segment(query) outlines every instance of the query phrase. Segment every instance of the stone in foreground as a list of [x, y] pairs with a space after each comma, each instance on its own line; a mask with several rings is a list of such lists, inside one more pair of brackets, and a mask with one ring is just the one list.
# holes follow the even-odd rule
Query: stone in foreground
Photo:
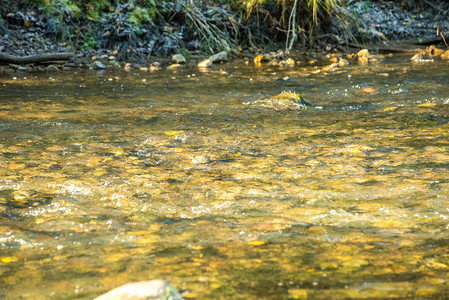
[[183, 299], [175, 287], [172, 286], [165, 281], [158, 279], [153, 280], [138, 282], [128, 283], [112, 290], [107, 293], [100, 296], [93, 300], [181, 300]]

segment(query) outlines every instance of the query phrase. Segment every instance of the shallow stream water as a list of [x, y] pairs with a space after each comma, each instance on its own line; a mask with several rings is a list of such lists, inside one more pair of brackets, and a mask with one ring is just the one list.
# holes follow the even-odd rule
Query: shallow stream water
[[[196, 68], [154, 73], [81, 71], [54, 73], [1, 75], [0, 80], [0, 299], [90, 299], [126, 282], [163, 278], [186, 294], [185, 299], [379, 299], [387, 298], [444, 299], [449, 291], [449, 62], [414, 64], [407, 58], [385, 58], [379, 64], [361, 65], [353, 63], [332, 73], [318, 73], [315, 66], [301, 65], [288, 69], [248, 66], [239, 62], [216, 66], [203, 73]], [[283, 91], [295, 91], [321, 109], [301, 110], [274, 110], [252, 104]], [[364, 93], [364, 87], [373, 87], [378, 93]]]

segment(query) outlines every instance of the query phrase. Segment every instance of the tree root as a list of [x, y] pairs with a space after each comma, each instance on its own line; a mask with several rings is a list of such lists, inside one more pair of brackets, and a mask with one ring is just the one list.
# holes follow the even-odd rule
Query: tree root
[[190, 1], [189, 5], [184, 4], [184, 11], [187, 17], [191, 20], [192, 24], [197, 30], [205, 40], [209, 42], [209, 51], [214, 53], [214, 50], [223, 49], [229, 52], [234, 48], [233, 44], [235, 44], [234, 42], [229, 40], [229, 36], [221, 30], [215, 25], [208, 21], [198, 8], [196, 8], [192, 0]]

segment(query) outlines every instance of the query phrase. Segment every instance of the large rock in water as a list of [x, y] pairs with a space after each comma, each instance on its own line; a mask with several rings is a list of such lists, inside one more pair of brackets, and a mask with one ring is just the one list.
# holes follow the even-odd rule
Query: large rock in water
[[255, 105], [259, 105], [264, 107], [271, 108], [277, 110], [291, 109], [292, 110], [300, 110], [314, 108], [314, 106], [305, 100], [297, 93], [288, 91], [289, 92], [283, 92], [273, 97], [267, 99], [261, 100], [254, 102]]
[[100, 296], [93, 300], [161, 300], [181, 300], [183, 299], [175, 287], [172, 286], [165, 281], [158, 279], [147, 281], [129, 283], [121, 286], [112, 290], [107, 293]]
[[211, 63], [224, 62], [228, 61], [228, 55], [226, 51], [223, 51], [216, 54], [209, 57], [209, 59], [213, 62]]

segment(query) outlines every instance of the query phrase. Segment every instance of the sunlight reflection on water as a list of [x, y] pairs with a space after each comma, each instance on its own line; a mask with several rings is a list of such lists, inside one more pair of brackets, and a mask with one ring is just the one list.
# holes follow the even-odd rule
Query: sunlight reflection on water
[[[170, 73], [105, 73], [83, 72], [54, 74], [50, 80], [45, 74], [16, 79], [2, 78], [0, 121], [0, 221], [0, 297], [16, 297], [90, 298], [119, 283], [160, 277], [168, 279], [181, 290], [191, 290], [200, 298], [258, 298], [282, 299], [305, 294], [314, 299], [373, 298], [381, 299], [390, 296], [412, 298], [421, 295], [439, 298], [449, 291], [445, 279], [449, 269], [447, 256], [449, 181], [448, 173], [449, 125], [447, 93], [449, 66], [444, 64], [419, 65], [401, 61], [387, 62], [376, 65], [350, 65], [335, 73], [320, 74], [312, 67], [303, 66], [291, 69], [255, 68], [232, 63], [201, 73], [191, 69]], [[275, 110], [243, 104], [257, 102], [287, 90], [297, 92], [322, 110]], [[378, 93], [363, 93], [365, 87], [373, 87]]]

